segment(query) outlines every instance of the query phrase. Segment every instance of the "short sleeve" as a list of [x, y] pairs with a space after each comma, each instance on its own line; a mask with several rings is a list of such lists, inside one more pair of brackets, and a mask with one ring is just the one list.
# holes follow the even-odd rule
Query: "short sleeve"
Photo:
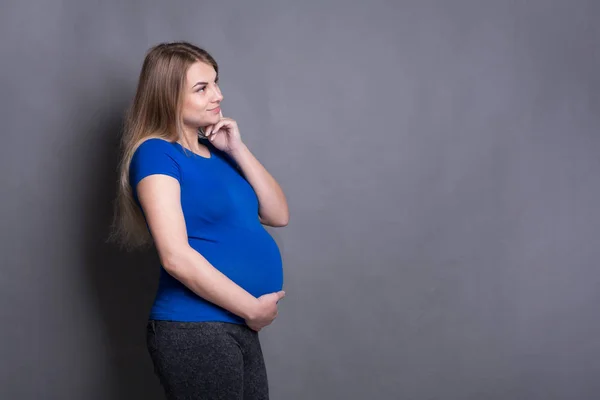
[[181, 174], [180, 167], [174, 156], [174, 150], [172, 144], [164, 140], [152, 138], [145, 141], [135, 151], [130, 164], [129, 171], [129, 181], [134, 193], [136, 193], [137, 184], [144, 178], [151, 175], [158, 174], [167, 175], [173, 177], [181, 182]]

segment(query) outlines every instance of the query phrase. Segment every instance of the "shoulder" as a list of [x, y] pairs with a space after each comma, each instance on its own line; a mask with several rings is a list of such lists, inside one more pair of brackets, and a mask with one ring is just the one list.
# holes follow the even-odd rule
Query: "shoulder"
[[167, 154], [172, 155], [176, 154], [174, 144], [166, 140], [159, 138], [155, 138], [153, 137], [145, 140], [137, 146], [133, 156], [136, 157], [137, 155], [154, 154], [156, 155], [161, 154]]
[[143, 141], [135, 150], [129, 166], [129, 175], [131, 184], [135, 187], [137, 183], [147, 176], [157, 174], [162, 174], [171, 176], [179, 180], [181, 175], [180, 166], [178, 161], [177, 152], [174, 144], [163, 139], [157, 138], [151, 138]]
[[131, 167], [141, 164], [166, 162], [178, 164], [178, 153], [175, 144], [160, 138], [149, 138], [140, 143], [134, 151], [131, 161]]

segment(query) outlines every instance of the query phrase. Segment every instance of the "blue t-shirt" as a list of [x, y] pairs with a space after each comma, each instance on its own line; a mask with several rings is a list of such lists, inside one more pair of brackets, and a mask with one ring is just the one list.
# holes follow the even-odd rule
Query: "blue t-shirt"
[[[189, 245], [203, 256], [216, 268], [255, 297], [281, 290], [283, 283], [282, 259], [277, 244], [258, 220], [258, 199], [253, 189], [237, 168], [235, 162], [225, 153], [218, 150], [207, 140], [201, 139], [211, 152], [211, 158], [202, 157], [183, 148], [180, 144], [153, 138], [142, 143], [135, 152], [131, 161], [129, 175], [135, 200], [139, 203], [135, 186], [145, 177], [154, 174], [168, 175], [178, 180], [181, 190], [181, 204], [186, 225]], [[180, 321], [219, 321], [245, 324], [244, 319], [200, 297], [172, 276], [161, 266], [158, 290], [150, 314], [150, 319]]]

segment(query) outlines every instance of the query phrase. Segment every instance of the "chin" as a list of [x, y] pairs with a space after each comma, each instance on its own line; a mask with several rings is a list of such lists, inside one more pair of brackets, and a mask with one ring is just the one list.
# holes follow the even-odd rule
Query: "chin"
[[197, 122], [195, 125], [203, 129], [210, 125], [212, 125], [218, 122], [220, 119], [219, 117], [215, 118], [213, 117], [209, 117], [211, 118], [206, 118], [201, 121]]
[[208, 115], [201, 121], [200, 126], [205, 126], [217, 123], [220, 119], [220, 116], [218, 115], [214, 116], [212, 115]]

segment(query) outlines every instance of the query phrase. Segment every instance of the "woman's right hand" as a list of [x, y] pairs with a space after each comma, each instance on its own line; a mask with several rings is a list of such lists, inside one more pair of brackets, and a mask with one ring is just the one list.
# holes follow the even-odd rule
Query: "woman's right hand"
[[249, 317], [245, 319], [246, 324], [252, 329], [258, 332], [267, 325], [271, 324], [278, 314], [278, 309], [277, 302], [285, 297], [285, 291], [280, 291], [263, 295], [258, 298], [253, 311], [249, 315]]

